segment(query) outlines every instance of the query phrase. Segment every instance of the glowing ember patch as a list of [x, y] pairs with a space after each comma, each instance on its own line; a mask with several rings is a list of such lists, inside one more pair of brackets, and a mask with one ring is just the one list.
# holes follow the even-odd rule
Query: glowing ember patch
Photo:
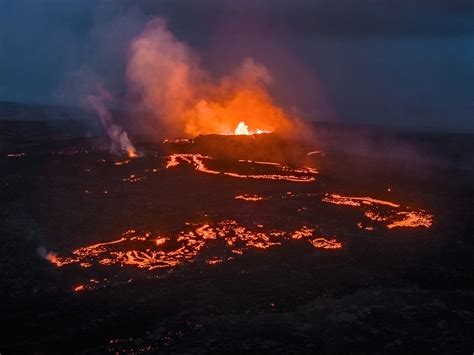
[[129, 158], [136, 158], [140, 156], [137, 151], [132, 148], [129, 148], [127, 152]]
[[387, 221], [388, 217], [383, 216], [378, 213], [370, 211], [366, 211], [364, 214], [364, 216], [373, 221], [383, 222]]
[[206, 224], [196, 229], [195, 232], [198, 236], [204, 239], [216, 239], [217, 237], [217, 235], [214, 229], [209, 226], [209, 225]]
[[400, 212], [396, 215], [404, 218], [401, 220], [395, 221], [387, 225], [388, 228], [407, 227], [425, 227], [427, 228], [431, 226], [433, 222], [433, 216], [422, 211], [413, 211], [409, 212]]
[[325, 238], [315, 238], [317, 239], [309, 240], [309, 241], [315, 248], [320, 249], [338, 249], [342, 248], [342, 243], [338, 242], [334, 239], [329, 240]]
[[131, 162], [131, 161], [129, 158], [128, 160], [118, 161], [114, 162], [114, 165], [119, 166], [127, 164]]
[[235, 199], [238, 200], [250, 201], [254, 202], [271, 199], [268, 197], [257, 195], [253, 195], [245, 194], [243, 195], [239, 195], [235, 196]]
[[215, 257], [207, 260], [206, 259], [206, 263], [210, 265], [214, 265], [220, 263], [224, 262], [223, 261], [222, 259]]
[[85, 290], [85, 286], [84, 285], [80, 285], [74, 288], [75, 293], [76, 292], [82, 291]]
[[177, 139], [173, 140], [169, 139], [166, 139], [161, 142], [164, 144], [168, 144], [172, 143], [179, 144], [188, 144], [193, 143], [195, 142], [191, 139]]
[[358, 222], [357, 225], [358, 228], [367, 230], [368, 231], [373, 231], [374, 229], [374, 227], [370, 226], [365, 226], [360, 222]]
[[315, 230], [314, 228], [310, 228], [306, 226], [304, 226], [299, 230], [295, 231], [292, 235], [292, 239], [297, 239], [308, 238], [312, 236]]
[[279, 163], [269, 162], [263, 162], [247, 160], [239, 160], [239, 163], [242, 163], [250, 165], [267, 165], [272, 167], [279, 173], [271, 174], [248, 174], [248, 175], [237, 173], [215, 170], [208, 168], [204, 162], [206, 160], [212, 160], [212, 158], [208, 156], [204, 156], [200, 154], [171, 154], [167, 159], [166, 168], [170, 168], [178, 166], [183, 162], [187, 163], [193, 166], [195, 170], [208, 174], [229, 176], [236, 178], [253, 179], [276, 180], [296, 182], [311, 182], [316, 181], [314, 177], [317, 173], [316, 169], [308, 167], [298, 168], [294, 169], [288, 166]]
[[[343, 205], [361, 208], [364, 212], [364, 216], [368, 219], [375, 222], [384, 223], [388, 229], [399, 227], [412, 228], [421, 227], [430, 228], [433, 222], [433, 216], [422, 210], [416, 210], [400, 211], [400, 205], [389, 201], [375, 199], [368, 197], [353, 197], [343, 196], [336, 194], [327, 194], [321, 201], [338, 205]], [[357, 227], [363, 228], [369, 231], [375, 229], [371, 226], [363, 227], [360, 222]]]
[[155, 240], [155, 244], [158, 246], [162, 245], [169, 239], [167, 238], [159, 238]]
[[141, 177], [134, 175], [136, 174], [131, 174], [129, 177], [125, 178], [122, 179], [122, 181], [126, 182], [130, 182], [132, 183], [137, 182], [141, 180], [145, 179], [145, 177]]
[[383, 205], [399, 209], [400, 205], [389, 201], [380, 200], [369, 197], [351, 197], [343, 196], [336, 194], [329, 194], [321, 201], [328, 202], [334, 204], [346, 205], [351, 206], [361, 206], [361, 204], [370, 205]]
[[51, 252], [46, 255], [46, 259], [50, 262], [58, 267], [59, 267], [72, 263], [73, 263], [78, 261], [72, 258], [62, 259], [60, 259], [56, 253]]

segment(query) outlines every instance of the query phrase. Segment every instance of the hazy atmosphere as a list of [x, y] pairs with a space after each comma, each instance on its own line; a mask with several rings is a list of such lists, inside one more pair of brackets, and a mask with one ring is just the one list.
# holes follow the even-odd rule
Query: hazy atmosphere
[[125, 73], [131, 42], [143, 30], [150, 19], [160, 17], [166, 19], [168, 28], [178, 40], [187, 44], [198, 58], [199, 65], [212, 76], [220, 77], [249, 57], [264, 65], [272, 75], [271, 93], [282, 108], [308, 120], [335, 121], [453, 131], [473, 131], [474, 124], [474, 2], [467, 0], [365, 1], [281, 1], [241, 0], [171, 1], [149, 0], [130, 1], [62, 0], [0, 0], [0, 101], [54, 104], [84, 107], [86, 98], [100, 84], [119, 98], [120, 103], [129, 99]]

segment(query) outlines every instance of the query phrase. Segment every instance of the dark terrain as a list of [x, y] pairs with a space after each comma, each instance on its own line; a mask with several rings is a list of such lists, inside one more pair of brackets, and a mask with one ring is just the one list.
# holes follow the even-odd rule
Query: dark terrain
[[[4, 326], [0, 338], [0, 353], [99, 352], [279, 352], [472, 353], [474, 349], [474, 221], [474, 135], [467, 134], [414, 133], [367, 127], [350, 127], [340, 124], [314, 124], [315, 138], [311, 141], [285, 140], [273, 134], [254, 137], [202, 136], [191, 143], [154, 143], [132, 136], [143, 156], [123, 165], [113, 164], [127, 159], [108, 152], [108, 142], [96, 124], [85, 120], [15, 121], [18, 111], [3, 109], [0, 124], [0, 232], [1, 312]], [[57, 267], [44, 258], [51, 251], [63, 256], [82, 246], [114, 240], [130, 228], [174, 237], [187, 222], [212, 224], [231, 219], [250, 229], [261, 223], [266, 228], [290, 232], [304, 225], [316, 227], [318, 233], [335, 238], [343, 244], [341, 249], [316, 249], [305, 240], [286, 240], [267, 249], [249, 248], [245, 253], [211, 266], [206, 261], [207, 257], [231, 255], [219, 241], [209, 243], [193, 261], [171, 268], [148, 270], [126, 265], [81, 267], [76, 264]], [[200, 173], [186, 163], [167, 170], [165, 157], [174, 152], [199, 153], [214, 157], [215, 169], [239, 171], [238, 159], [283, 162], [289, 166], [312, 165], [319, 171], [315, 182], [305, 183], [238, 178]], [[432, 213], [432, 227], [389, 229], [375, 222], [372, 232], [358, 227], [364, 216], [358, 209], [324, 203], [320, 198], [327, 193], [378, 198]], [[253, 202], [235, 200], [235, 196], [244, 194], [270, 196], [268, 200]], [[73, 288], [93, 278], [98, 285], [76, 293]], [[135, 182], [123, 181], [132, 174], [144, 178]]]

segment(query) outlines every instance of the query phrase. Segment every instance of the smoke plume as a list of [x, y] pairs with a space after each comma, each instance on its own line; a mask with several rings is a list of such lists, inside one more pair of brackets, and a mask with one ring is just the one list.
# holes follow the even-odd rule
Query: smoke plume
[[211, 134], [232, 134], [241, 121], [245, 123], [251, 131], [261, 130], [266, 131], [281, 131], [288, 132], [292, 126], [292, 122], [281, 108], [274, 104], [268, 89], [272, 82], [272, 78], [268, 70], [262, 65], [249, 58], [233, 71], [224, 77], [216, 78], [201, 67], [198, 57], [188, 45], [178, 40], [167, 28], [164, 19], [158, 18], [149, 22], [145, 29], [131, 44], [127, 69], [127, 76], [133, 96], [139, 96], [144, 108], [152, 112], [154, 119], [151, 129], [163, 123], [167, 134], [186, 135]]
[[87, 97], [88, 103], [94, 108], [98, 115], [101, 123], [108, 135], [111, 141], [111, 150], [115, 153], [120, 154], [126, 152], [129, 157], [137, 157], [138, 153], [124, 129], [114, 121], [110, 112], [106, 105], [107, 102], [113, 102], [114, 100], [112, 95], [100, 87], [98, 95], [91, 95]]

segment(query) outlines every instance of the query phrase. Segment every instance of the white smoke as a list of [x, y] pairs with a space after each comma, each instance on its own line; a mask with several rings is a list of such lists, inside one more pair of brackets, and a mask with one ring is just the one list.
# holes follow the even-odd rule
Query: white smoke
[[113, 96], [108, 92], [101, 88], [98, 95], [91, 95], [87, 97], [87, 101], [97, 113], [100, 119], [102, 125], [106, 131], [111, 141], [111, 151], [118, 154], [127, 153], [129, 157], [135, 157], [140, 156], [124, 129], [114, 121], [110, 112], [106, 105], [107, 102], [113, 102], [114, 100]]

